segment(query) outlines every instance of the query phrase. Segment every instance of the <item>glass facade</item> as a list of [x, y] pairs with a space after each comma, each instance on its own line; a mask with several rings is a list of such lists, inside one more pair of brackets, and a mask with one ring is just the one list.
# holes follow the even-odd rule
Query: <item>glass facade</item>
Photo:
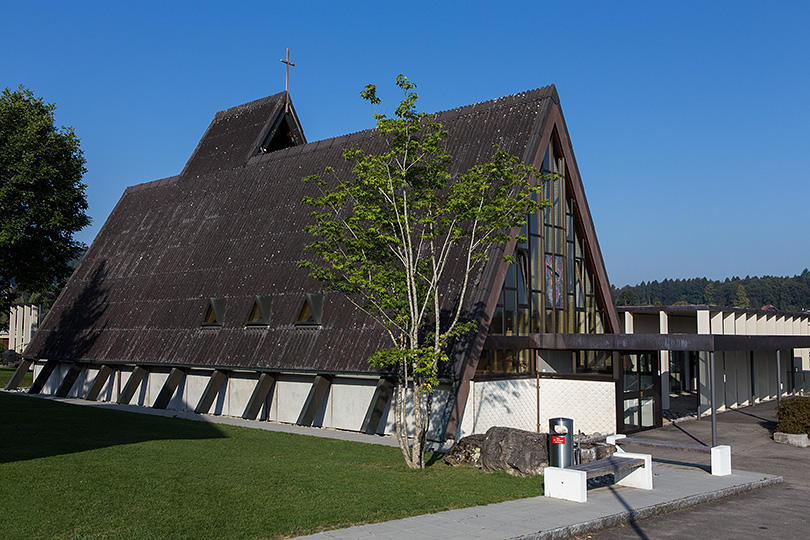
[[[557, 175], [557, 180], [544, 182], [542, 199], [550, 201], [551, 205], [528, 217], [521, 233], [527, 240], [518, 244], [513, 255], [516, 262], [509, 267], [490, 327], [490, 335], [517, 336], [538, 333], [605, 333], [604, 311], [598, 298], [592, 262], [588, 256], [570, 187], [566, 162], [555, 133], [546, 151], [542, 167], [545, 174]], [[479, 363], [478, 374], [534, 373], [533, 351], [484, 351]], [[610, 354], [601, 354], [597, 351], [566, 351], [567, 359], [561, 363], [558, 358], [553, 362], [559, 366], [571, 366], [558, 372], [566, 373], [577, 372], [606, 373], [612, 366]]]

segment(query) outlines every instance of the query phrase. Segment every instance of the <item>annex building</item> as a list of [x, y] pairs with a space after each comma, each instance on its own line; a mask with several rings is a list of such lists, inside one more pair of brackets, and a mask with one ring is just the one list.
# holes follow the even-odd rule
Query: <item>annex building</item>
[[[217, 113], [180, 175], [128, 187], [29, 345], [19, 374], [33, 365], [35, 380], [29, 392], [381, 434], [393, 432], [392, 375], [368, 367], [367, 358], [386, 343], [384, 331], [337, 293], [325, 292], [297, 263], [306, 257], [308, 208], [300, 201], [314, 187], [301, 181], [331, 165], [338, 174], [351, 174], [342, 152], [355, 146], [370, 152], [383, 148], [376, 129], [310, 143], [285, 92]], [[616, 309], [556, 88], [552, 86], [438, 113], [437, 119], [449, 133], [446, 143], [456, 173], [488, 159], [495, 145], [560, 178], [544, 185], [544, 195], [553, 205], [529, 217], [523, 232], [528, 241], [500, 246], [476, 276], [468, 299], [447, 298], [446, 302], [463, 302], [470, 318], [478, 321], [479, 334], [453, 350], [435, 394], [430, 439], [455, 439], [499, 425], [543, 431], [552, 417], [573, 417], [576, 429], [590, 434], [630, 431], [661, 424], [671, 393], [694, 392], [704, 413], [714, 390], [716, 408], [772, 398], [807, 384], [810, 315], [763, 314], [710, 307]], [[502, 261], [510, 253], [516, 264]]]

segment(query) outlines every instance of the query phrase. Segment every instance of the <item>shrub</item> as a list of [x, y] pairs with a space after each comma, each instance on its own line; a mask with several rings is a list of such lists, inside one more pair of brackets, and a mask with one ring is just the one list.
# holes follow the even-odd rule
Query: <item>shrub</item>
[[15, 368], [20, 364], [22, 360], [22, 356], [18, 353], [11, 349], [7, 349], [2, 354], [2, 364]]
[[778, 420], [777, 431], [792, 434], [806, 434], [810, 435], [810, 398], [806, 397], [794, 397], [783, 401], [777, 408], [777, 416]]

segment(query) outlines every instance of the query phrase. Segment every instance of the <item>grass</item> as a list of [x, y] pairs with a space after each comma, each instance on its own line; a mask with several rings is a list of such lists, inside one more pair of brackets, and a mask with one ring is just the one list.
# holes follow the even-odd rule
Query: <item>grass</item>
[[2, 538], [89, 540], [114, 539], [279, 539], [336, 528], [538, 495], [542, 494], [542, 478], [527, 479], [444, 465], [437, 455], [431, 457], [432, 465], [420, 472], [405, 468], [400, 449], [73, 405], [0, 391], [0, 500], [4, 501]]
[[[9, 366], [0, 366], [0, 389], [4, 388], [15, 372], [15, 368], [7, 367]], [[20, 387], [30, 387], [33, 383], [33, 373], [29, 370], [23, 378], [19, 386]]]

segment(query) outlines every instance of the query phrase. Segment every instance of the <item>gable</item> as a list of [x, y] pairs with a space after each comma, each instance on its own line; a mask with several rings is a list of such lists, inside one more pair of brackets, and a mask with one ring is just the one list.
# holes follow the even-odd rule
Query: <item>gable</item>
[[[530, 222], [522, 232], [529, 241], [519, 246], [515, 240], [498, 250], [490, 257], [490, 264], [483, 275], [486, 285], [479, 288], [475, 304], [483, 306], [479, 332], [474, 342], [463, 345], [465, 361], [457, 363], [456, 375], [465, 383], [474, 377], [481, 361], [481, 369], [487, 373], [529, 373], [533, 368], [535, 360], [529, 344], [531, 335], [620, 333], [618, 314], [610, 296], [609, 282], [568, 133], [558, 100], [548, 100], [536, 118], [529, 145], [525, 149], [524, 160], [547, 172], [562, 175], [558, 181], [545, 183], [543, 195], [553, 206], [529, 218]], [[516, 264], [509, 264], [503, 261], [504, 254], [515, 254]], [[459, 399], [462, 403], [467, 397], [460, 395]]]
[[218, 112], [215, 116], [180, 175], [191, 178], [201, 175], [246, 165], [252, 157], [259, 154], [305, 144], [306, 140], [294, 109], [291, 104], [286, 108], [286, 93], [282, 92], [259, 100]]
[[552, 205], [529, 217], [522, 230], [513, 232], [527, 238], [527, 242], [505, 246], [495, 259], [501, 260], [503, 254], [513, 254], [516, 264], [498, 262], [493, 265], [488, 298], [482, 302], [489, 307], [485, 318], [490, 333], [497, 335], [526, 335], [536, 333], [612, 333], [620, 331], [617, 313], [612, 301], [607, 275], [587, 202], [559, 105], [555, 104], [546, 114], [538, 117], [538, 131], [542, 133], [534, 150], [533, 164], [546, 175], [558, 175], [557, 180], [544, 182], [541, 199], [548, 200]]

